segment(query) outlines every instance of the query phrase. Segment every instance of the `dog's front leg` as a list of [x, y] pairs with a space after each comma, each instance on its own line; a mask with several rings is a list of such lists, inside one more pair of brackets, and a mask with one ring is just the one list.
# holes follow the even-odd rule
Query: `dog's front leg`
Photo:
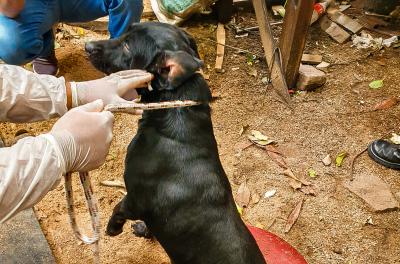
[[106, 231], [106, 234], [110, 236], [116, 236], [123, 232], [123, 226], [128, 218], [128, 212], [126, 212], [126, 205], [125, 207], [126, 199], [126, 195], [114, 208], [112, 215], [108, 223]]
[[140, 221], [136, 221], [138, 222], [133, 223], [131, 227], [132, 227], [132, 231], [135, 236], [139, 237], [143, 237], [149, 239], [153, 238], [153, 236], [150, 231], [147, 227], [145, 223], [146, 222]]

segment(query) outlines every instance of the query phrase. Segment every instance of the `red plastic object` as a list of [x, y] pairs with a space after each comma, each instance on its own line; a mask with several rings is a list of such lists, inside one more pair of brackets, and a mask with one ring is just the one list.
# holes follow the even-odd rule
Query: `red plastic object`
[[255, 239], [265, 259], [268, 264], [307, 264], [307, 262], [301, 254], [294, 248], [289, 244], [277, 236], [269, 232], [259, 228], [247, 225], [248, 228]]

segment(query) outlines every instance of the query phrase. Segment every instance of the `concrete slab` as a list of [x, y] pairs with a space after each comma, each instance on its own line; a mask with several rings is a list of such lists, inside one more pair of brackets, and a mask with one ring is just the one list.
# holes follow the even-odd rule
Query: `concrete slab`
[[44, 263], [49, 264], [56, 263], [50, 248], [32, 209], [28, 209], [20, 213], [5, 224], [0, 224], [0, 264], [37, 264]]

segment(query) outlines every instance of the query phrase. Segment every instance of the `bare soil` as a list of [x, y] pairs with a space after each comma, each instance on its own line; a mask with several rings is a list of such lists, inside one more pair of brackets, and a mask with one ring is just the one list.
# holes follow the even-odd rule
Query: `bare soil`
[[[383, 263], [400, 263], [400, 215], [398, 210], [386, 212], [375, 213], [359, 198], [344, 188], [343, 183], [350, 179], [350, 160], [373, 140], [399, 131], [399, 105], [387, 110], [370, 112], [375, 104], [391, 96], [399, 96], [400, 73], [400, 49], [384, 49], [370, 53], [352, 48], [351, 43], [337, 44], [316, 26], [311, 28], [305, 52], [323, 55], [323, 60], [332, 63], [327, 73], [328, 81], [324, 86], [313, 92], [301, 93], [292, 96], [292, 109], [279, 102], [271, 87], [266, 87], [261, 80], [267, 76], [267, 66], [262, 60], [249, 66], [247, 56], [227, 47], [225, 56], [224, 73], [213, 72], [216, 46], [208, 38], [215, 39], [215, 21], [206, 19], [189, 23], [184, 27], [197, 38], [200, 51], [206, 66], [205, 73], [210, 75], [209, 83], [215, 97], [212, 105], [214, 130], [219, 147], [220, 157], [235, 194], [241, 183], [247, 179], [252, 195], [256, 193], [262, 197], [266, 191], [274, 189], [278, 192], [271, 198], [264, 198], [244, 209], [243, 218], [247, 223], [263, 227], [285, 239], [302, 253], [309, 263]], [[69, 225], [63, 188], [62, 184], [48, 195], [34, 208], [58, 263], [91, 263], [92, 254], [89, 246], [83, 245], [76, 240]], [[114, 132], [114, 140], [106, 163], [99, 169], [91, 173], [94, 190], [100, 202], [103, 231], [113, 208], [123, 195], [117, 189], [100, 186], [101, 181], [113, 179], [122, 180], [126, 148], [136, 131], [138, 117], [117, 114]], [[101, 235], [101, 259], [103, 263], [171, 263], [158, 242], [134, 237], [128, 223], [120, 236], [113, 238]], [[306, 195], [291, 188], [281, 168], [269, 158], [265, 151], [254, 146], [238, 151], [247, 141], [248, 130], [258, 130], [278, 141], [277, 148], [286, 155], [289, 165], [297, 176], [307, 177], [307, 170], [312, 167], [318, 174], [317, 178], [309, 179], [316, 188], [316, 196]], [[91, 66], [84, 54], [83, 45], [85, 40], [104, 38], [108, 36], [87, 32], [85, 37], [71, 41], [63, 41], [56, 53], [60, 61], [61, 73], [68, 79], [78, 81], [94, 79], [103, 76]], [[355, 165], [355, 174], [374, 174], [389, 184], [394, 193], [400, 193], [400, 173], [380, 166], [363, 154]], [[252, 33], [246, 38], [236, 38], [231, 30], [227, 30], [227, 44], [245, 49], [257, 54], [263, 54], [258, 33]], [[37, 134], [48, 132], [54, 122], [17, 125], [3, 122], [0, 127], [7, 140], [11, 141], [15, 132], [22, 127]], [[82, 225], [89, 225], [89, 218], [78, 180], [73, 185], [77, 191], [76, 209]], [[284, 227], [288, 216], [300, 198], [305, 200], [297, 222], [289, 233], [284, 233]], [[347, 151], [349, 156], [341, 167], [323, 165], [320, 160], [329, 154], [334, 158], [341, 151]], [[256, 26], [254, 14], [241, 11], [235, 15], [236, 24], [243, 26]], [[384, 87], [378, 90], [368, 88], [369, 81], [384, 79]], [[244, 135], [239, 135], [243, 126], [249, 126]], [[372, 218], [373, 225], [366, 224], [368, 217]]]

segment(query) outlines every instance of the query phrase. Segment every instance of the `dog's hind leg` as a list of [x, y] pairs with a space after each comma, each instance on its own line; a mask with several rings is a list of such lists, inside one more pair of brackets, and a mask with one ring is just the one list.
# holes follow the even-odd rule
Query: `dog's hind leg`
[[112, 215], [108, 223], [106, 231], [106, 234], [110, 236], [116, 236], [123, 232], [123, 226], [125, 223], [127, 219], [131, 219], [127, 216], [130, 215], [126, 211], [126, 205], [125, 207], [126, 200], [126, 196], [114, 207]]

